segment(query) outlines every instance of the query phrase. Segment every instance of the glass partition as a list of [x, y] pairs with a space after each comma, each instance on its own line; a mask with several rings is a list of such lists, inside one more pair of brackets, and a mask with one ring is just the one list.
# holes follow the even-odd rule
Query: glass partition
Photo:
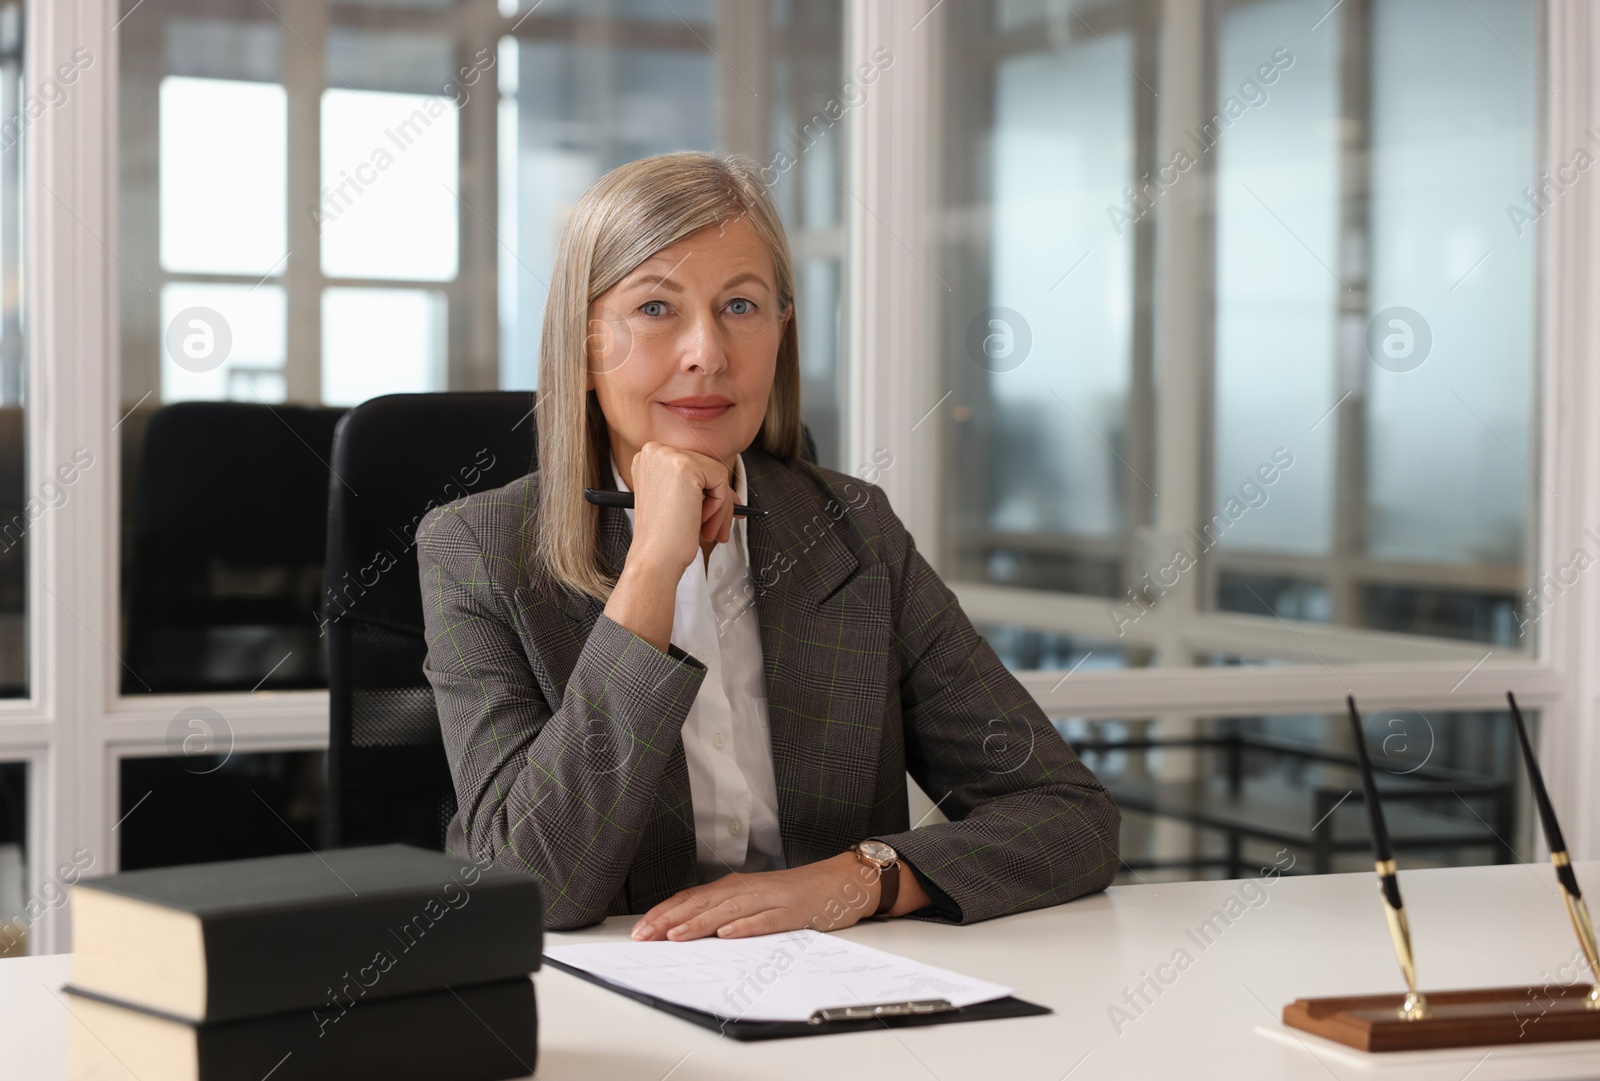
[[[1074, 6], [977, 1], [942, 5], [934, 154], [937, 273], [953, 290], [932, 311], [951, 395], [945, 407], [940, 569], [960, 583], [975, 621], [1016, 626], [1066, 644], [1034, 652], [1045, 667], [1088, 653], [1123, 666], [1209, 664], [1226, 657], [1330, 663], [1531, 655], [1542, 603], [1535, 556], [1539, 504], [1550, 493], [1537, 477], [1538, 219], [1551, 195], [1540, 172], [1540, 125], [1551, 94], [1541, 74], [1542, 5], [1526, 0], [1470, 8], [1448, 0], [1220, 0], [1197, 7], [1199, 30], [1163, 26], [1160, 5], [1133, 0]], [[1321, 624], [1312, 642], [1291, 624]]]

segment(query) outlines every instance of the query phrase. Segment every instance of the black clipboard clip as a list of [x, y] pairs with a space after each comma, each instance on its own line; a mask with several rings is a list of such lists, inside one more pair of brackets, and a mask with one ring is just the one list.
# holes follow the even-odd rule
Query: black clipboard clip
[[941, 998], [912, 1000], [906, 1002], [848, 1006], [818, 1009], [811, 1014], [808, 1023], [814, 1025], [832, 1021], [856, 1020], [895, 1016], [908, 1016], [952, 1011], [956, 1009], [948, 1000]]

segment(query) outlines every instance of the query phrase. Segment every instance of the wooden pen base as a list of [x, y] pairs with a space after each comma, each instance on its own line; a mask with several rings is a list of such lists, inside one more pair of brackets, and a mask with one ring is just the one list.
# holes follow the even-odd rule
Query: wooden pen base
[[1585, 1005], [1590, 985], [1553, 985], [1424, 992], [1430, 1015], [1418, 1020], [1406, 1020], [1397, 1013], [1406, 996], [1398, 994], [1299, 999], [1283, 1008], [1283, 1024], [1367, 1052], [1381, 1052], [1589, 1040], [1600, 1040], [1600, 1010]]

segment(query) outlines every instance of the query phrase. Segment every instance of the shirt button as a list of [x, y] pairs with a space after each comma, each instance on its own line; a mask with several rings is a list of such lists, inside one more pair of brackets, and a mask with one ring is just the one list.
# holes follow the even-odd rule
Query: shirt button
[[714, 577], [719, 580], [724, 578], [725, 568], [719, 566], [715, 571]]
[[714, 736], [713, 743], [715, 747], [720, 749], [724, 746], [726, 741], [723, 733], [719, 731]]
[[742, 831], [742, 823], [736, 818], [731, 820], [728, 827], [730, 834], [737, 835]]

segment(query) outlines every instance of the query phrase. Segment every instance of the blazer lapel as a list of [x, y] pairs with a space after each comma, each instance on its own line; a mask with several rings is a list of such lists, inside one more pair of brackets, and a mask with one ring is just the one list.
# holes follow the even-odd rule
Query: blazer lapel
[[868, 834], [885, 700], [884, 680], [890, 636], [889, 581], [880, 566], [864, 571], [859, 553], [867, 543], [854, 518], [868, 490], [859, 482], [835, 487], [825, 475], [800, 464], [789, 465], [753, 448], [744, 452], [750, 503], [768, 514], [747, 520], [750, 569], [761, 634], [771, 745], [785, 858], [790, 868], [830, 857]]

